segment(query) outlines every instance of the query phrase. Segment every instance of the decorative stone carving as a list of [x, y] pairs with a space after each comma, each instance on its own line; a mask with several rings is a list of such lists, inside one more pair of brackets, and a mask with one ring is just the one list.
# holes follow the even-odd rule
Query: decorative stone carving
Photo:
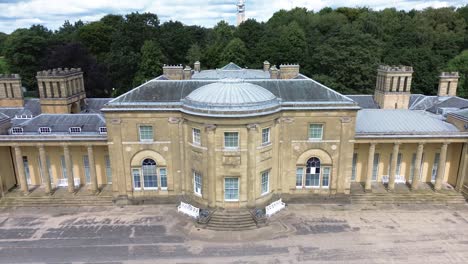
[[176, 124], [183, 123], [184, 121], [184, 119], [183, 118], [175, 117], [169, 117], [168, 120], [168, 122], [172, 124]]
[[205, 131], [208, 132], [214, 132], [216, 130], [217, 126], [213, 124], [207, 124], [203, 127], [205, 127]]
[[292, 123], [294, 122], [294, 118], [290, 117], [282, 117], [281, 119], [280, 117], [280, 122], [288, 123]]
[[350, 117], [341, 117], [341, 122], [344, 123], [350, 123], [352, 120], [352, 118]]
[[258, 124], [249, 124], [247, 125], [246, 126], [249, 131], [256, 131], [259, 126]]
[[223, 165], [237, 166], [241, 164], [241, 157], [239, 156], [223, 156]]
[[272, 158], [272, 151], [271, 149], [260, 153], [260, 161], [264, 161]]

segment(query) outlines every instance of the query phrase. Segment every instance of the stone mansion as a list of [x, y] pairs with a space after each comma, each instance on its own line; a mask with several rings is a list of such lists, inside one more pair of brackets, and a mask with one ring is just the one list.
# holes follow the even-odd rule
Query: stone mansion
[[3, 196], [12, 190], [21, 190], [26, 196], [32, 189], [52, 194], [58, 188], [66, 188], [70, 193], [84, 188], [97, 193], [105, 186], [111, 188], [114, 200], [120, 203], [132, 203], [139, 200], [154, 200], [177, 196], [189, 197], [203, 206], [229, 208], [262, 206], [275, 196], [290, 195], [294, 196], [350, 194], [352, 184], [360, 183], [364, 190], [371, 192], [376, 185], [384, 183], [390, 192], [398, 185], [407, 185], [412, 190], [429, 186], [436, 191], [454, 188], [458, 191], [468, 190], [468, 100], [456, 96], [459, 73], [441, 73], [437, 97], [411, 93], [413, 68], [405, 66], [380, 66], [377, 70], [375, 95], [342, 95], [302, 74], [298, 65], [280, 65], [279, 69], [265, 61], [262, 69], [245, 69], [231, 63], [220, 69], [202, 70], [197, 61], [193, 67], [165, 66], [163, 75], [149, 81], [114, 99], [86, 98], [82, 71], [78, 69], [55, 69], [36, 73], [40, 99], [24, 98], [20, 75], [0, 75], [0, 190]]

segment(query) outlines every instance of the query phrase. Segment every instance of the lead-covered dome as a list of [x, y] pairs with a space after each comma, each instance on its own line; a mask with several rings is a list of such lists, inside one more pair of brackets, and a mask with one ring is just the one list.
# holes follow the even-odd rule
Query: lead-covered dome
[[279, 107], [279, 99], [271, 92], [260, 86], [237, 79], [228, 79], [218, 82], [202, 86], [190, 93], [187, 97], [182, 100], [184, 109], [189, 112], [207, 115], [234, 115], [238, 114], [247, 115], [266, 114], [273, 111]]

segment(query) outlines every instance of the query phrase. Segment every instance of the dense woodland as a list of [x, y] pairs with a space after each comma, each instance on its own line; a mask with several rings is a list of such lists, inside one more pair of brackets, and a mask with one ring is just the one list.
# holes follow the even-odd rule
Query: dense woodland
[[265, 59], [276, 65], [283, 63], [300, 63], [301, 72], [344, 94], [371, 93], [375, 87], [376, 69], [379, 64], [414, 66], [413, 93], [436, 94], [438, 78], [440, 71], [459, 71], [462, 76], [459, 92], [460, 96], [468, 97], [468, 5], [461, 8], [446, 8], [405, 11], [390, 9], [376, 11], [366, 8], [325, 8], [317, 12], [299, 8], [288, 11], [281, 10], [273, 15], [267, 22], [261, 23], [251, 19], [236, 28], [222, 21], [212, 28], [185, 25], [177, 21], [170, 21], [161, 24], [156, 14], [146, 13], [133, 13], [125, 15], [107, 15], [98, 21], [86, 23], [79, 21], [73, 24], [67, 21], [56, 32], [36, 24], [28, 29], [18, 29], [8, 35], [0, 32], [0, 62], [3, 55], [4, 62], [0, 64], [0, 71], [22, 74], [24, 86], [33, 94], [36, 89], [35, 75], [38, 70], [60, 67], [81, 67], [85, 73], [85, 83], [89, 97], [106, 97], [118, 95], [162, 73], [162, 64], [192, 64], [197, 60], [201, 61], [202, 68], [213, 68], [220, 67], [231, 61], [248, 68], [261, 68]]

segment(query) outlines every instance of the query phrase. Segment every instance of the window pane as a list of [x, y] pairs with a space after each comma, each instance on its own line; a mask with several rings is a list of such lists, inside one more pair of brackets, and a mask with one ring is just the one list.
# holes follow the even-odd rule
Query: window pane
[[377, 180], [378, 173], [379, 169], [380, 157], [379, 153], [375, 153], [374, 156], [374, 162], [373, 167], [372, 180], [375, 181]]
[[84, 155], [83, 157], [83, 161], [84, 167], [85, 177], [86, 183], [90, 183], [91, 181], [90, 177], [90, 173], [89, 160], [88, 155]]
[[31, 184], [30, 172], [29, 169], [28, 160], [27, 156], [23, 156], [23, 160], [24, 170], [28, 185], [29, 184]]
[[261, 176], [261, 193], [263, 194], [268, 193], [269, 189], [269, 171], [267, 172], [263, 172]]
[[310, 124], [309, 129], [309, 139], [322, 139], [323, 125], [321, 124]]
[[167, 188], [167, 172], [165, 168], [160, 168], [159, 171], [160, 171], [161, 187], [163, 188]]
[[109, 155], [105, 155], [106, 171], [107, 182], [110, 184], [111, 182], [112, 184], [112, 175], [111, 168], [110, 159]]
[[139, 127], [140, 131], [140, 140], [153, 140], [153, 130], [152, 126], [141, 126]]
[[440, 153], [436, 153], [435, 156], [433, 165], [432, 169], [431, 180], [432, 181], [434, 182], [436, 178], [438, 168], [440, 157]]
[[262, 129], [262, 144], [266, 144], [270, 142], [270, 128], [266, 128]]
[[193, 128], [192, 132], [193, 134], [193, 143], [200, 144], [201, 142], [201, 133], [200, 129]]
[[296, 186], [298, 187], [302, 187], [303, 170], [304, 172], [303, 168], [297, 168], [296, 171]]
[[225, 200], [238, 200], [238, 178], [225, 178]]
[[197, 194], [202, 195], [202, 178], [201, 174], [197, 172], [193, 172], [194, 176], [194, 192]]
[[62, 177], [63, 179], [67, 179], [67, 172], [65, 162], [65, 157], [63, 156], [61, 156], [61, 161], [62, 173]]
[[141, 184], [140, 173], [139, 169], [133, 169], [132, 172], [133, 181], [134, 185], [134, 188], [137, 189], [141, 188]]
[[157, 181], [156, 164], [153, 160], [149, 159], [145, 159], [143, 162], [142, 170], [143, 178], [143, 187], [146, 188], [157, 188]]
[[238, 132], [225, 132], [224, 135], [224, 139], [225, 147], [228, 148], [237, 148], [238, 146]]
[[353, 154], [352, 167], [352, 176], [351, 180], [354, 181], [356, 180], [357, 168], [357, 160], [358, 156], [357, 155], [359, 154], [355, 153]]

